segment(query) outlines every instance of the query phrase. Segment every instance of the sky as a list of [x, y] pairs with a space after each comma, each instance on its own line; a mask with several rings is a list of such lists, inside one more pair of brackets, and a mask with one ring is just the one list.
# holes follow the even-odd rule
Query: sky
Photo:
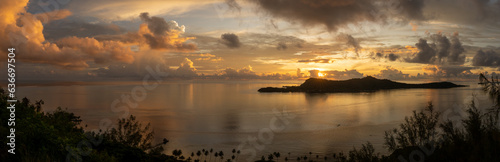
[[[397, 80], [476, 80], [479, 73], [496, 74], [500, 69], [500, 2], [496, 0], [140, 0], [58, 0], [54, 1], [36, 0], [1, 0], [0, 19], [0, 53], [5, 56], [9, 47], [16, 47], [18, 80], [33, 81], [109, 81], [142, 79], [147, 73], [147, 67], [155, 67], [169, 73], [169, 78], [190, 79], [265, 79], [280, 80], [316, 77], [331, 79], [347, 79], [368, 76]], [[6, 57], [2, 57], [0, 64], [6, 65]], [[2, 69], [2, 75], [7, 73]]]

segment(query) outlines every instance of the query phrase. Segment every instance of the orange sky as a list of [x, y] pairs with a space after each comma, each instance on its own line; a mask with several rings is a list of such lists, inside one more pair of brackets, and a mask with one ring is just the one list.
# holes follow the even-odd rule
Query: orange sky
[[[26, 80], [98, 81], [141, 78], [146, 72], [146, 67], [153, 66], [168, 72], [172, 78], [196, 79], [291, 79], [311, 77], [310, 70], [320, 70], [320, 77], [335, 79], [345, 79], [370, 75], [382, 78], [401, 80], [434, 80], [475, 79], [479, 72], [497, 72], [500, 61], [498, 41], [500, 37], [499, 18], [491, 15], [500, 14], [500, 2], [495, 0], [483, 3], [479, 2], [442, 0], [439, 4], [433, 1], [396, 1], [393, 5], [371, 1], [356, 1], [345, 3], [341, 0], [304, 1], [298, 0], [283, 1], [239, 0], [187, 1], [171, 0], [161, 1], [99, 0], [41, 3], [37, 1], [20, 0], [15, 2], [2, 0], [3, 4], [0, 13], [1, 21], [0, 48], [16, 47], [22, 65], [20, 69], [24, 73], [19, 77]], [[477, 7], [468, 9], [467, 15], [463, 11], [467, 5]]]

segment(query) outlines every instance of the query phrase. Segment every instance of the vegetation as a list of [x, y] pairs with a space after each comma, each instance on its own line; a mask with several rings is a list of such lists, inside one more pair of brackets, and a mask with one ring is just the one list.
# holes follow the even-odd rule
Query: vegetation
[[[165, 138], [162, 143], [153, 144], [154, 134], [149, 123], [144, 126], [133, 116], [118, 120], [117, 127], [108, 130], [96, 132], [85, 131], [80, 125], [81, 121], [80, 117], [59, 108], [55, 112], [48, 113], [41, 111], [42, 101], [31, 102], [25, 98], [16, 103], [16, 156], [8, 154], [9, 145], [1, 145], [0, 159], [7, 161], [65, 161], [69, 159], [73, 161], [160, 161], [228, 162], [237, 161], [241, 151], [234, 149], [226, 154], [222, 151], [214, 151], [214, 149], [204, 149], [189, 153], [183, 154], [182, 150], [173, 150], [171, 155], [164, 154], [163, 146], [169, 142]], [[273, 161], [295, 161], [299, 162], [316, 161], [500, 161], [500, 123], [499, 119], [500, 105], [500, 88], [498, 80], [493, 79], [489, 80], [481, 74], [480, 80], [485, 90], [495, 102], [495, 106], [487, 109], [478, 109], [472, 100], [466, 111], [467, 115], [460, 123], [440, 120], [441, 113], [434, 110], [433, 103], [429, 103], [425, 109], [413, 112], [411, 116], [405, 118], [404, 122], [397, 128], [385, 132], [384, 145], [392, 153], [387, 156], [378, 154], [370, 142], [362, 145], [360, 149], [354, 148], [346, 154], [342, 152], [325, 155], [321, 155], [310, 152], [292, 157], [290, 153], [282, 155], [278, 152], [263, 156], [258, 161], [266, 162]], [[0, 134], [5, 137], [9, 131], [7, 125], [9, 110], [4, 108], [0, 112]], [[0, 89], [0, 106], [7, 107], [7, 97], [4, 91]], [[90, 147], [81, 147], [82, 141], [90, 141]], [[0, 138], [2, 143], [8, 143], [7, 138]]]

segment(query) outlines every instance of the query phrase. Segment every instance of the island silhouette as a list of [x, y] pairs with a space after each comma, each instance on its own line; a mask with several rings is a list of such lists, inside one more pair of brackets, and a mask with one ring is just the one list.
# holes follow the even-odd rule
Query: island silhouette
[[309, 78], [303, 83], [299, 86], [283, 86], [282, 88], [276, 87], [269, 87], [261, 88], [257, 91], [262, 92], [295, 92], [318, 93], [323, 93], [346, 92], [371, 92], [380, 90], [401, 89], [411, 89], [415, 88], [432, 89], [442, 89], [458, 87], [467, 87], [464, 85], [459, 85], [449, 82], [438, 82], [418, 84], [412, 84], [397, 82], [386, 79], [378, 79], [372, 76], [368, 76], [363, 78], [357, 78], [346, 80], [331, 80], [315, 78]]

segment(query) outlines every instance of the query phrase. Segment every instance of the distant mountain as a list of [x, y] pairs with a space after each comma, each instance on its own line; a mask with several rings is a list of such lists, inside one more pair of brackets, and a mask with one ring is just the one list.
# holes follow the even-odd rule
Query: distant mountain
[[262, 88], [257, 91], [262, 92], [296, 92], [319, 93], [344, 92], [367, 92], [380, 90], [397, 89], [426, 88], [424, 89], [441, 89], [459, 87], [465, 87], [465, 85], [459, 85], [449, 82], [438, 82], [419, 84], [411, 84], [396, 82], [390, 80], [384, 79], [379, 79], [369, 76], [368, 77], [353, 79], [337, 81], [323, 79], [313, 78], [307, 79], [304, 83], [299, 86], [285, 86], [281, 88], [274, 87], [270, 87]]

